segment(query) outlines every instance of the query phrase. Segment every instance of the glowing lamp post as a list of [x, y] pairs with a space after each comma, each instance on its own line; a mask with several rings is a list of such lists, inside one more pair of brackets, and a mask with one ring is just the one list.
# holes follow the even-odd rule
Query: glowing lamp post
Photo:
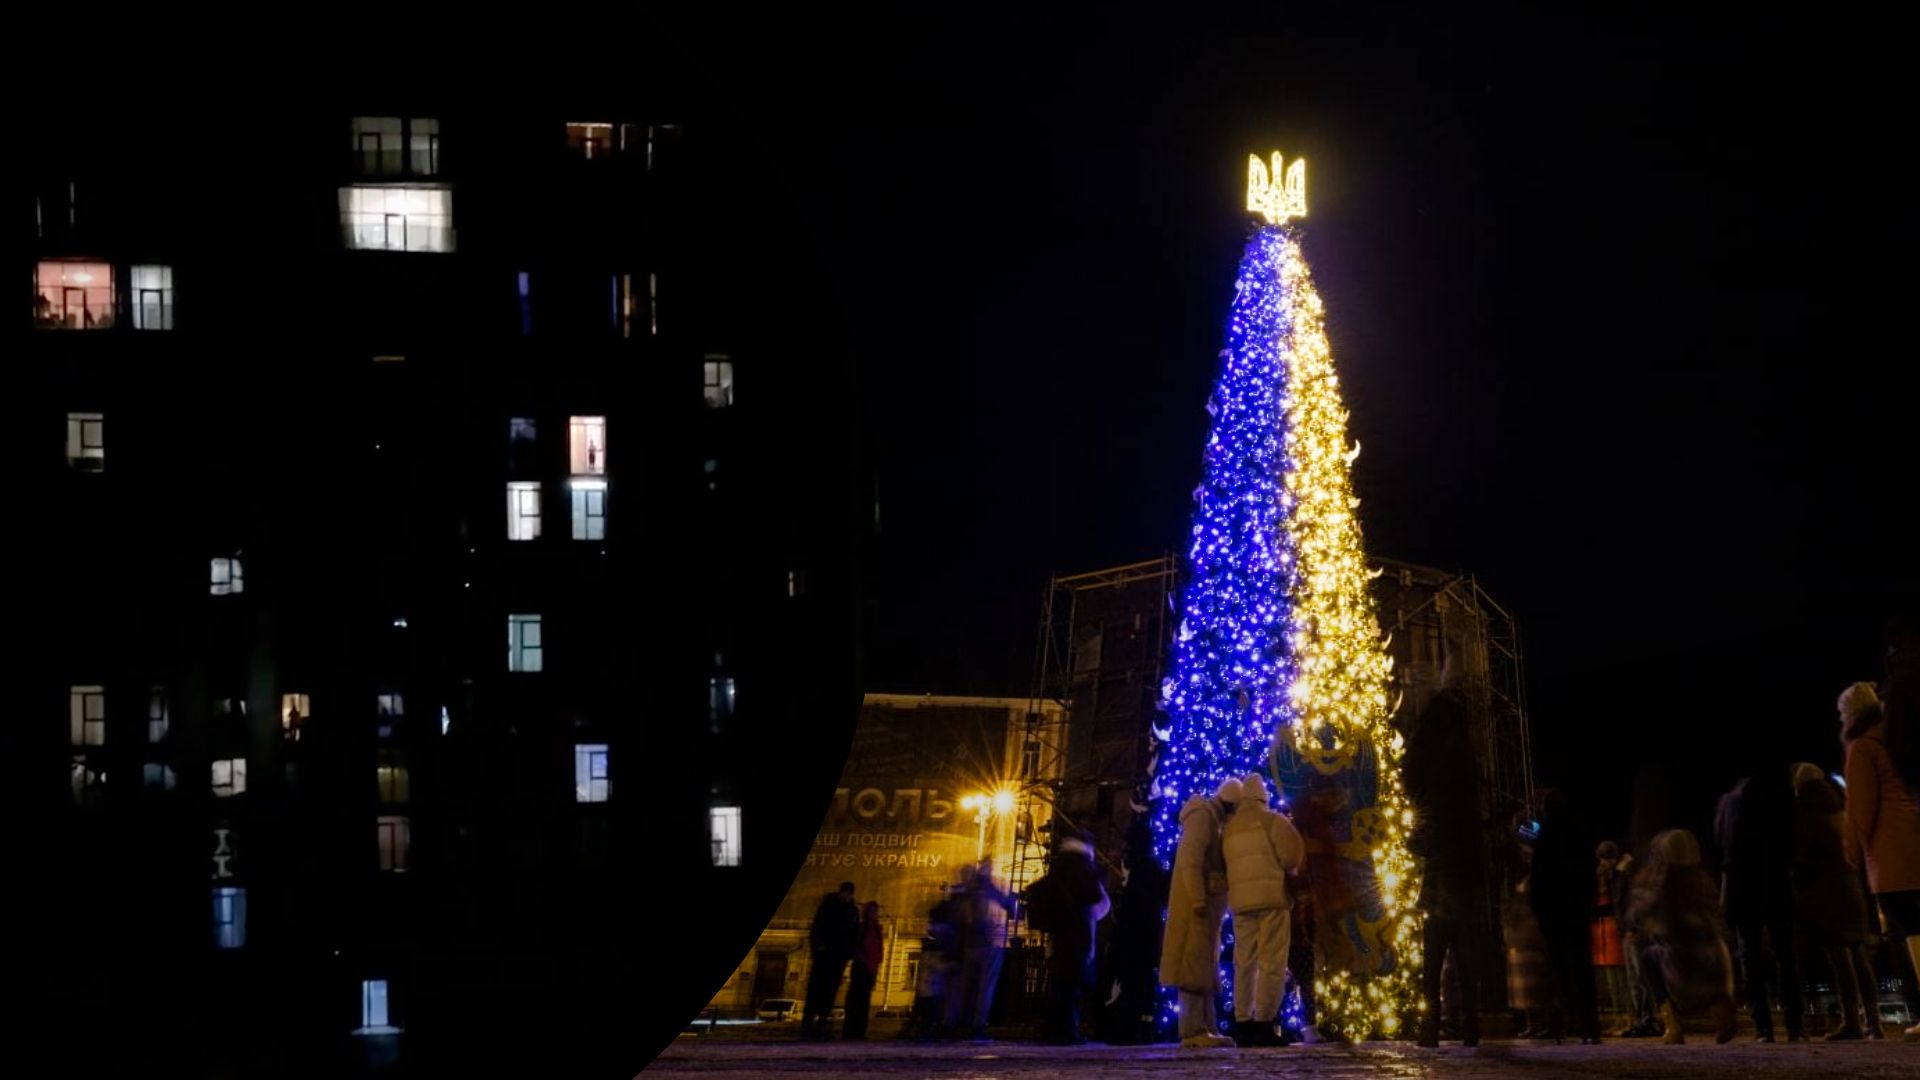
[[1004, 787], [990, 793], [977, 793], [964, 796], [961, 801], [961, 809], [974, 812], [978, 833], [976, 859], [985, 858], [986, 836], [989, 823], [995, 816], [1005, 817], [1012, 814], [1016, 807], [1016, 797], [1011, 789]]

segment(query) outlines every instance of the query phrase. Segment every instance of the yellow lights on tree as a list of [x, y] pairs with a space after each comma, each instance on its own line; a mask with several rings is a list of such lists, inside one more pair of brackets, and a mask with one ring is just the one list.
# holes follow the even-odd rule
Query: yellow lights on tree
[[1271, 154], [1271, 168], [1257, 155], [1249, 155], [1247, 209], [1262, 216], [1269, 225], [1279, 225], [1306, 215], [1304, 160], [1297, 159], [1283, 170], [1283, 156], [1277, 150]]

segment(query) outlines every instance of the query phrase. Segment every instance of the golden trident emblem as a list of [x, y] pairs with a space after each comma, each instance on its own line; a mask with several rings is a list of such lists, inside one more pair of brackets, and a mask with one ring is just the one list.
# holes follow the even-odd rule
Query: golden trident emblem
[[1269, 224], [1278, 225], [1306, 215], [1304, 159], [1297, 159], [1283, 170], [1282, 155], [1277, 151], [1272, 154], [1271, 171], [1258, 155], [1249, 155], [1247, 210], [1261, 214]]

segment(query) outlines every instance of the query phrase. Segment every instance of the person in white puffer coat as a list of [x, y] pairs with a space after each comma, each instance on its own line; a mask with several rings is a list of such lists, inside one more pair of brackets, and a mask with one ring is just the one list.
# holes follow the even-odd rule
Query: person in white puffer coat
[[1228, 902], [1234, 925], [1234, 1003], [1236, 1041], [1245, 1046], [1281, 1045], [1275, 1024], [1283, 1000], [1291, 923], [1291, 904], [1285, 875], [1300, 868], [1304, 857], [1304, 841], [1290, 820], [1270, 808], [1267, 784], [1262, 776], [1252, 772], [1241, 779], [1242, 797], [1234, 814], [1222, 827], [1222, 844], [1227, 868]]
[[1217, 1031], [1214, 1000], [1220, 988], [1219, 973], [1222, 922], [1227, 906], [1227, 882], [1221, 844], [1222, 821], [1231, 820], [1234, 807], [1241, 797], [1240, 780], [1231, 777], [1222, 783], [1212, 798], [1195, 792], [1182, 807], [1179, 818], [1181, 829], [1173, 862], [1166, 922], [1158, 977], [1161, 985], [1178, 990], [1179, 1028], [1183, 1048], [1228, 1048], [1235, 1044]]

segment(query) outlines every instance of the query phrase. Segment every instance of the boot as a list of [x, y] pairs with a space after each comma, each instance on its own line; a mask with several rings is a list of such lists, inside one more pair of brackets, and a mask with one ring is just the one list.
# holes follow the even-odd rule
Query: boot
[[1716, 1042], [1723, 1045], [1734, 1038], [1738, 1030], [1736, 1011], [1731, 999], [1723, 998], [1713, 1006], [1710, 1014], [1716, 1026]]
[[1417, 1045], [1424, 1048], [1436, 1048], [1440, 1045], [1438, 1017], [1430, 1010], [1422, 1021], [1419, 1035], [1417, 1039]]
[[1659, 1013], [1660, 1019], [1665, 1029], [1663, 1043], [1670, 1045], [1677, 1045], [1684, 1044], [1684, 1036], [1678, 1014], [1672, 1002], [1668, 1001], [1660, 1006]]

